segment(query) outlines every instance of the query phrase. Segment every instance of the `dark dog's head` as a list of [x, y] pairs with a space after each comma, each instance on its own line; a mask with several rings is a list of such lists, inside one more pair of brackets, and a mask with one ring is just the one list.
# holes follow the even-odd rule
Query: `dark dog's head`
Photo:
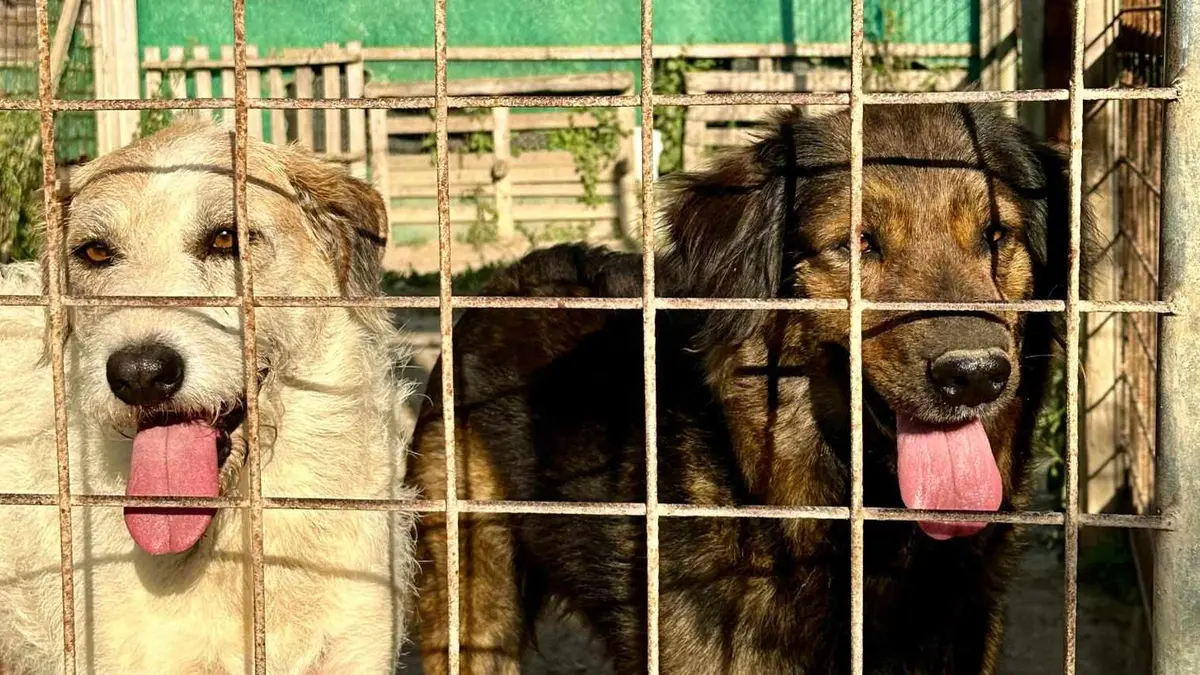
[[[848, 298], [851, 246], [861, 250], [862, 297], [876, 301], [991, 302], [1065, 298], [1068, 272], [1068, 195], [1065, 159], [995, 109], [962, 105], [868, 107], [865, 114], [863, 216], [861, 241], [850, 242], [850, 118], [846, 112], [822, 117], [782, 116], [756, 145], [724, 156], [708, 171], [679, 179], [668, 213], [672, 261], [688, 294], [709, 297], [771, 297]], [[1016, 399], [1023, 376], [1031, 376], [1022, 357], [1032, 347], [1044, 353], [1057, 317], [1013, 312], [918, 312], [866, 311], [863, 316], [863, 364], [870, 418], [897, 441], [900, 490], [906, 504], [913, 508], [987, 510], [999, 509], [1005, 482], [997, 465], [1012, 466], [996, 441], [995, 427]], [[717, 312], [708, 319], [700, 336], [718, 382], [734, 351], [751, 341], [784, 353], [779, 363], [802, 362], [819, 351], [845, 351], [850, 338], [847, 312], [791, 313], [783, 330], [763, 312]], [[980, 527], [926, 524], [926, 530], [938, 537], [974, 532]]]

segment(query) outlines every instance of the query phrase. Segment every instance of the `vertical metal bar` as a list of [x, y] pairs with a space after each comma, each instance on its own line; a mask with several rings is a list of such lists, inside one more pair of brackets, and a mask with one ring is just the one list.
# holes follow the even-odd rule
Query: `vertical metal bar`
[[447, 52], [446, 0], [435, 0], [434, 15], [436, 174], [439, 241], [439, 319], [441, 335], [442, 392], [445, 459], [445, 508], [448, 620], [448, 675], [458, 675], [460, 662], [459, 615], [459, 531], [454, 409], [453, 330], [450, 200], [448, 149]]
[[655, 281], [655, 257], [653, 215], [653, 143], [653, 0], [641, 0], [641, 118], [642, 196], [641, 229], [643, 253], [643, 335], [646, 474], [646, 516], [647, 614], [647, 673], [657, 675], [659, 668], [659, 551], [657, 435], [656, 336]]
[[1158, 534], [1155, 555], [1153, 622], [1155, 671], [1156, 675], [1190, 675], [1200, 671], [1200, 594], [1197, 583], [1200, 566], [1200, 455], [1195, 445], [1200, 429], [1195, 411], [1200, 410], [1200, 393], [1195, 374], [1200, 368], [1200, 356], [1195, 337], [1200, 334], [1200, 264], [1200, 240], [1194, 228], [1200, 220], [1200, 195], [1195, 188], [1200, 179], [1200, 100], [1200, 73], [1190, 61], [1189, 41], [1200, 36], [1200, 5], [1193, 3], [1173, 3], [1167, 17], [1167, 74], [1179, 89], [1179, 100], [1167, 106], [1164, 140], [1161, 248], [1162, 297], [1179, 304], [1179, 313], [1161, 318], [1158, 400], [1159, 404], [1156, 497], [1158, 508], [1174, 522], [1174, 530]]
[[246, 410], [246, 438], [249, 464], [253, 653], [255, 675], [266, 674], [265, 605], [263, 546], [263, 507], [259, 434], [256, 329], [251, 252], [246, 187], [248, 172], [248, 129], [245, 0], [233, 0], [234, 66], [234, 200], [238, 241], [244, 243], [239, 248], [240, 296], [243, 325], [243, 370]]
[[851, 674], [862, 675], [864, 667], [864, 530], [863, 507], [862, 326], [861, 249], [859, 245], [862, 225], [864, 104], [863, 99], [864, 33], [864, 0], [851, 0], [851, 83], [850, 104], [851, 126], [850, 169], [851, 190], [850, 237], [849, 355], [851, 443], [850, 541], [851, 549], [850, 571], [851, 613]]
[[1069, 84], [1069, 163], [1068, 175], [1069, 209], [1068, 282], [1066, 305], [1066, 452], [1065, 465], [1066, 499], [1064, 519], [1064, 673], [1072, 675], [1076, 668], [1077, 581], [1079, 518], [1079, 417], [1080, 315], [1079, 311], [1082, 187], [1083, 107], [1085, 31], [1086, 0], [1074, 0], [1072, 35], [1072, 69]]
[[63, 657], [66, 672], [74, 673], [76, 668], [75, 641], [75, 617], [73, 571], [72, 512], [70, 504], [70, 476], [65, 389], [64, 356], [64, 313], [62, 300], [64, 277], [62, 263], [63, 241], [63, 222], [56, 195], [56, 172], [53, 100], [54, 89], [51, 73], [52, 67], [47, 0], [36, 0], [38, 62], [38, 82], [45, 218], [47, 230], [45, 268], [49, 320], [58, 486], [57, 502], [59, 515], [62, 596]]

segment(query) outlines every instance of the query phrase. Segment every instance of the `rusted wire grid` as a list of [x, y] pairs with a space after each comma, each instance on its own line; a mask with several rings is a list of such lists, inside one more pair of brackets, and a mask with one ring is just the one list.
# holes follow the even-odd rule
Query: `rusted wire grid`
[[65, 399], [64, 324], [62, 259], [63, 237], [62, 217], [54, 189], [56, 174], [54, 131], [54, 112], [49, 105], [53, 95], [51, 52], [47, 0], [38, 0], [35, 5], [38, 31], [38, 96], [43, 168], [43, 203], [47, 225], [47, 244], [50, 254], [46, 256], [45, 278], [50, 335], [50, 352], [54, 410], [57, 471], [57, 506], [59, 518], [62, 598], [63, 658], [65, 671], [74, 673], [76, 665], [74, 599], [74, 571], [70, 492], [70, 470]]
[[[848, 302], [842, 299], [798, 298], [684, 298], [654, 297], [649, 300], [656, 310], [748, 310], [834, 311], [848, 309]], [[644, 298], [479, 296], [451, 296], [452, 308], [519, 309], [637, 310], [646, 307]], [[415, 309], [434, 309], [441, 305], [441, 296], [386, 296], [357, 298], [334, 296], [254, 296], [253, 307], [320, 307]], [[1053, 300], [994, 302], [864, 301], [861, 306], [864, 311], [1008, 311], [1034, 313], [1055, 313], [1065, 311], [1066, 302]], [[61, 296], [63, 306], [104, 307], [241, 307], [244, 301], [240, 296]], [[1080, 313], [1161, 314], [1176, 314], [1175, 304], [1165, 301], [1080, 301], [1078, 307]], [[47, 306], [49, 295], [0, 295], [0, 306]]]
[[[1069, 100], [1070, 89], [1031, 89], [945, 92], [862, 92], [864, 105], [963, 103], [1041, 102]], [[654, 104], [662, 106], [777, 105], [820, 105], [847, 106], [850, 101], [850, 94], [837, 92], [735, 92], [729, 93], [654, 95]], [[498, 107], [630, 107], [642, 105], [641, 97], [628, 95], [502, 95], [498, 96], [446, 96], [446, 106], [451, 109]], [[316, 99], [259, 98], [247, 101], [248, 109], [428, 109], [436, 106], [437, 96], [409, 96], [404, 97], [340, 98]], [[236, 99], [211, 98], [207, 99], [137, 99], [51, 100], [51, 108], [56, 112], [72, 111], [186, 109], [227, 109], [235, 107]], [[1176, 100], [1179, 92], [1173, 87], [1151, 88], [1090, 88], [1082, 90], [1083, 100]], [[0, 110], [40, 110], [40, 103], [36, 99], [0, 98]]]
[[[645, 516], [645, 502], [561, 502], [506, 500], [458, 500], [459, 513], [602, 516]], [[999, 523], [1028, 526], [1062, 525], [1065, 517], [1061, 511], [988, 512], [921, 510], [863, 506], [865, 521], [912, 522], [920, 520]], [[849, 507], [828, 506], [732, 506], [658, 503], [659, 517], [751, 518], [849, 520]], [[447, 509], [443, 500], [367, 499], [263, 497], [263, 510], [368, 511], [400, 511], [418, 513], [442, 513]], [[70, 498], [71, 507], [144, 507], [190, 509], [203, 508], [248, 509], [252, 506], [248, 498], [226, 497], [131, 497], [123, 495], [75, 495]], [[1080, 513], [1081, 525], [1099, 528], [1173, 530], [1175, 526], [1170, 516]], [[0, 494], [0, 506], [56, 506], [57, 494], [45, 493]]]
[[[722, 105], [744, 103], [850, 105], [854, 130], [851, 153], [852, 235], [861, 229], [862, 107], [867, 104], [1070, 100], [1071, 104], [1071, 285], [1066, 303], [1020, 303], [1001, 308], [994, 303], [966, 303], [990, 309], [1068, 312], [1068, 362], [1078, 362], [1079, 313], [1093, 311], [1172, 313], [1169, 303], [1089, 303], [1078, 298], [1082, 100], [1177, 99], [1177, 89], [1081, 89], [1082, 1], [1075, 2], [1076, 38], [1073, 77], [1067, 90], [882, 94], [863, 93], [860, 59], [852, 59], [852, 91], [848, 94], [767, 93], [654, 97], [648, 76], [638, 97], [450, 97], [445, 94], [445, 0], [435, 0], [435, 96], [385, 99], [246, 100], [244, 0], [234, 0], [235, 48], [235, 100], [64, 101], [52, 99], [48, 86], [48, 25], [45, 0], [38, 0], [39, 40], [39, 100], [0, 100], [0, 109], [37, 110], [41, 113], [49, 245], [47, 296], [0, 296], [0, 304], [48, 306], [50, 318], [59, 478], [58, 495], [0, 495], [0, 503], [58, 505], [60, 513], [64, 611], [64, 653], [70, 667], [74, 666], [73, 568], [70, 545], [70, 506], [139, 504], [138, 498], [70, 496], [63, 399], [62, 316], [63, 306], [240, 306], [246, 321], [244, 349], [248, 388], [255, 389], [253, 309], [265, 306], [337, 306], [440, 307], [444, 345], [451, 350], [450, 313], [454, 307], [514, 307], [640, 309], [644, 312], [645, 345], [648, 501], [643, 505], [458, 502], [454, 489], [448, 489], [446, 502], [263, 499], [258, 475], [257, 420], [254, 397], [247, 396], [252, 485], [250, 500], [229, 501], [229, 508], [250, 508], [256, 531], [253, 543], [255, 672], [265, 671], [265, 633], [263, 622], [261, 511], [265, 508], [337, 508], [447, 512], [449, 597], [457, 598], [457, 512], [536, 513], [626, 513], [647, 516], [650, 672], [657, 672], [657, 522], [659, 516], [850, 518], [852, 527], [852, 661], [854, 673], [862, 670], [862, 522], [866, 520], [913, 520], [934, 515], [941, 519], [1065, 525], [1069, 539], [1064, 670], [1073, 672], [1077, 527], [1081, 526], [1166, 528], [1171, 523], [1159, 517], [1079, 514], [1077, 485], [1078, 423], [1071, 400], [1077, 401], [1078, 374], [1068, 375], [1068, 512], [995, 514], [930, 513], [863, 507], [861, 491], [862, 410], [853, 406], [852, 501], [849, 509], [813, 507], [709, 507], [657, 504], [655, 439], [654, 316], [656, 309], [849, 309], [852, 319], [852, 399], [861, 401], [861, 313], [871, 310], [965, 309], [964, 303], [873, 303], [861, 297], [859, 255], [852, 253], [852, 290], [850, 300], [655, 299], [653, 285], [652, 193], [648, 162], [643, 168], [643, 297], [602, 299], [544, 298], [454, 298], [449, 283], [448, 164], [438, 161], [440, 290], [438, 298], [254, 298], [247, 251], [241, 254], [243, 295], [231, 298], [67, 298], [61, 288], [62, 222], [54, 204], [53, 112], [67, 110], [213, 109], [235, 108], [235, 200], [240, 228], [245, 225], [246, 118], [249, 108], [436, 108], [440, 157], [445, 157], [447, 110], [452, 107], [527, 106], [643, 106], [643, 151], [649, 150], [654, 105]], [[454, 485], [453, 407], [445, 406], [448, 487]], [[652, 74], [650, 50], [651, 6], [643, 0], [643, 75]], [[863, 2], [852, 0], [852, 51], [861, 54]], [[457, 602], [450, 601], [451, 673], [458, 669]], [[443, 396], [453, 401], [452, 362], [443, 368]]]

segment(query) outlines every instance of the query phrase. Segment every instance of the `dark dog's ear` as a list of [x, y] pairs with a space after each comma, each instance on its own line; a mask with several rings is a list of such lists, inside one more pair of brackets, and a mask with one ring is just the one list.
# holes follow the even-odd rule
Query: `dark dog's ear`
[[[1063, 149], [1046, 144], [1036, 143], [1034, 147], [1041, 171], [1044, 177], [1045, 217], [1029, 224], [1028, 241], [1035, 268], [1035, 297], [1042, 299], [1066, 299], [1069, 282], [1070, 213], [1069, 161]], [[1093, 212], [1084, 193], [1081, 205], [1080, 258], [1081, 272], [1081, 285], [1086, 282], [1088, 269], [1094, 264], [1098, 248], [1098, 237]], [[1086, 286], [1081, 291], [1081, 297], [1088, 297]]]
[[[1027, 239], [1034, 270], [1034, 297], [1038, 299], [1066, 300], [1069, 287], [1070, 215], [1069, 161], [1062, 149], [1046, 144], [1034, 142], [1035, 152], [1044, 178], [1045, 210], [1043, 218], [1032, 218], [1028, 228]], [[1098, 249], [1098, 237], [1093, 213], [1085, 193], [1081, 202], [1080, 260], [1080, 298], [1089, 298], [1088, 284], [1089, 272], [1095, 261]], [[1065, 337], [1064, 315], [1054, 313], [1049, 316], [1056, 340], [1061, 343]]]
[[[678, 287], [670, 294], [712, 298], [777, 298], [784, 285], [785, 234], [787, 215], [784, 180], [773, 173], [764, 162], [761, 145], [724, 154], [708, 171], [685, 175], [667, 180], [667, 201], [664, 214], [670, 248], [665, 260]], [[719, 311], [710, 313], [701, 337], [703, 342], [733, 345], [749, 337], [766, 317], [762, 311]]]
[[382, 256], [385, 249], [388, 225], [385, 205], [377, 191], [367, 183], [351, 176], [341, 169], [298, 151], [291, 151], [285, 163], [285, 170], [294, 189], [300, 206], [309, 220], [318, 243], [338, 272], [341, 293], [348, 297], [372, 296], [379, 294]]

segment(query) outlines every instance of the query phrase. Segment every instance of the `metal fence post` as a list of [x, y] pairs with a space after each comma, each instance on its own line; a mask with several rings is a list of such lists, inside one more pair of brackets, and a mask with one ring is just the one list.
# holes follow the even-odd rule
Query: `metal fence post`
[[1179, 91], [1178, 100], [1167, 106], [1163, 172], [1162, 255], [1162, 293], [1176, 308], [1176, 315], [1161, 318], [1158, 444], [1156, 479], [1158, 506], [1173, 521], [1174, 529], [1157, 533], [1153, 617], [1155, 674], [1160, 675], [1189, 675], [1200, 672], [1200, 599], [1195, 583], [1200, 573], [1200, 453], [1194, 445], [1200, 425], [1200, 390], [1195, 377], [1200, 368], [1200, 351], [1197, 347], [1200, 325], [1200, 235], [1196, 228], [1200, 223], [1200, 133], [1200, 63], [1190, 63], [1190, 40], [1200, 38], [1200, 5], [1192, 1], [1173, 4], [1168, 13], [1168, 72]]

